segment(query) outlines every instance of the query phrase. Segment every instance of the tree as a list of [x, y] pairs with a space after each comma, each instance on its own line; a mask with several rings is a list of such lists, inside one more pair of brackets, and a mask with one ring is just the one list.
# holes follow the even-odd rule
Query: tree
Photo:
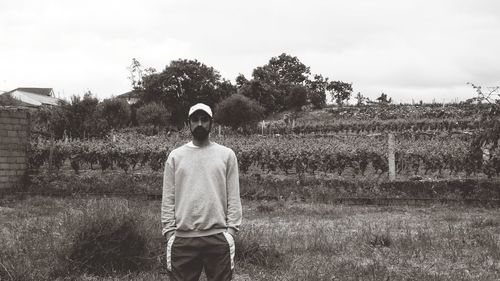
[[326, 97], [329, 93], [335, 101], [340, 105], [349, 100], [352, 93], [352, 84], [347, 83], [340, 81], [334, 81], [330, 82], [328, 78], [318, 74], [312, 76], [309, 67], [304, 64], [296, 57], [284, 53], [277, 57], [272, 57], [268, 63], [263, 66], [256, 67], [252, 74], [253, 79], [247, 80], [241, 73], [236, 79], [238, 88], [240, 93], [259, 102], [265, 109], [266, 114], [278, 112], [288, 109], [296, 108], [296, 105], [289, 104], [291, 91], [295, 87], [305, 87], [307, 91], [307, 95], [305, 105], [310, 104], [315, 108], [323, 108], [326, 104]]
[[196, 60], [177, 60], [172, 62], [160, 73], [153, 73], [143, 76], [142, 88], [144, 89], [143, 102], [146, 103], [155, 101], [163, 104], [171, 114], [171, 122], [177, 126], [182, 127], [187, 118], [187, 112], [190, 106], [196, 103], [201, 102], [213, 106], [223, 98], [232, 94], [236, 91], [229, 81], [221, 79], [219, 72], [212, 68]]
[[136, 58], [132, 58], [132, 62], [131, 65], [126, 68], [130, 71], [130, 76], [127, 78], [130, 80], [132, 88], [135, 90], [139, 90], [142, 89], [143, 77], [143, 76], [148, 75], [155, 73], [156, 73], [156, 69], [149, 67], [145, 69], [144, 70], [141, 64]]
[[387, 94], [383, 93], [382, 92], [381, 96], [376, 99], [381, 104], [388, 104], [392, 103], [392, 98], [388, 98]]
[[131, 81], [132, 89], [136, 89], [140, 88], [142, 82], [142, 78], [143, 74], [142, 67], [140, 63], [137, 59], [133, 58], [132, 57], [132, 62], [130, 66], [127, 68], [130, 72], [130, 76], [127, 78]]
[[267, 82], [276, 86], [283, 84], [290, 84], [294, 85], [303, 84], [307, 80], [310, 73], [310, 68], [304, 65], [297, 57], [291, 56], [283, 52], [280, 56], [271, 58], [268, 64], [264, 65], [265, 66], [255, 68], [252, 75], [256, 79]]
[[218, 91], [220, 96], [219, 98], [220, 100], [218, 101], [225, 99], [234, 94], [237, 92], [237, 87], [230, 82], [229, 80], [223, 79], [222, 80], [218, 86], [217, 92]]
[[356, 105], [356, 106], [360, 106], [365, 104], [365, 103], [369, 101], [369, 99], [361, 94], [362, 93], [358, 92], [355, 98], [357, 100]]
[[[245, 83], [240, 89], [246, 85], [251, 84], [250, 88], [247, 87], [242, 93], [250, 98], [258, 96], [257, 101], [266, 109], [266, 113], [272, 113], [281, 111], [287, 108], [286, 101], [292, 87], [297, 86], [305, 86], [310, 73], [309, 67], [305, 65], [296, 57], [284, 53], [277, 57], [272, 57], [266, 65], [255, 68], [252, 73], [253, 79]], [[248, 90], [258, 90], [256, 94]], [[243, 81], [241, 76], [238, 81]], [[265, 97], [261, 95], [269, 95], [269, 97]], [[258, 85], [260, 87], [254, 87]]]
[[115, 129], [124, 127], [129, 124], [131, 113], [130, 107], [126, 101], [122, 99], [114, 98], [106, 99], [101, 103], [99, 105], [99, 111], [100, 115], [107, 123], [108, 127]]
[[290, 88], [288, 95], [286, 99], [286, 104], [287, 108], [293, 109], [297, 110], [297, 111], [301, 109], [301, 107], [307, 104], [308, 91], [306, 87], [298, 85], [295, 85]]
[[137, 109], [137, 118], [140, 125], [152, 125], [155, 127], [159, 127], [164, 126], [168, 123], [169, 113], [167, 110], [162, 104], [156, 102], [152, 102], [142, 106]]
[[486, 91], [483, 91], [483, 87], [482, 86], [478, 86], [472, 83], [468, 82], [467, 84], [474, 88], [476, 92], [477, 96], [467, 100], [466, 102], [469, 103], [476, 101], [479, 103], [485, 102], [489, 104], [494, 106], [491, 108], [496, 108], [496, 104], [500, 104], [500, 86], [490, 87], [488, 87]]
[[487, 110], [483, 111], [481, 116], [480, 129], [475, 135], [471, 143], [469, 150], [469, 163], [477, 163], [473, 170], [481, 168], [484, 173], [490, 178], [496, 173], [497, 175], [500, 171], [500, 160], [498, 156], [498, 153], [500, 141], [500, 86], [490, 87], [485, 90], [481, 87], [471, 83], [466, 83], [469, 84], [475, 89], [477, 96], [470, 100], [476, 101], [480, 104], [485, 103]]
[[96, 130], [99, 117], [97, 115], [97, 108], [100, 101], [89, 91], [83, 95], [83, 98], [78, 95], [72, 95], [70, 103], [62, 104], [62, 108], [66, 111], [68, 122], [66, 130], [66, 133], [73, 138], [83, 138], [90, 135], [92, 136], [98, 134]]
[[105, 121], [104, 122], [98, 112], [99, 104], [99, 100], [89, 91], [82, 96], [74, 95], [71, 97], [69, 102], [64, 100], [60, 101], [58, 106], [43, 106], [33, 113], [34, 129], [38, 131], [48, 131], [57, 139], [61, 139], [66, 136], [78, 139], [90, 137], [101, 137], [107, 132], [108, 127]]
[[69, 105], [64, 101], [58, 106], [41, 106], [38, 110], [34, 112], [32, 120], [34, 121], [31, 125], [35, 131], [43, 132], [47, 132], [51, 135], [56, 139], [62, 139], [67, 129], [70, 128], [69, 124], [67, 106]]
[[248, 82], [247, 78], [242, 74], [241, 73], [236, 77], [235, 81], [236, 79], [236, 87], [239, 88], [240, 88]]
[[239, 88], [238, 93], [250, 99], [257, 101], [259, 105], [260, 105], [264, 108], [264, 112], [266, 115], [276, 111], [277, 105], [276, 96], [279, 94], [275, 93], [278, 90], [263, 81], [252, 79], [243, 85]]
[[323, 77], [321, 74], [315, 74], [313, 80], [306, 80], [306, 85], [309, 90], [308, 92], [309, 96], [308, 98], [309, 102], [313, 105], [313, 108], [318, 109], [323, 108], [326, 104], [326, 95], [328, 83], [328, 78]]
[[244, 96], [240, 94], [236, 94], [227, 98], [219, 103], [216, 108], [215, 115], [215, 121], [218, 123], [229, 126], [234, 130], [241, 128], [245, 130], [252, 126], [254, 126], [263, 116], [264, 109], [255, 101]]
[[327, 89], [330, 93], [332, 97], [332, 101], [334, 101], [340, 106], [341, 106], [347, 101], [350, 99], [353, 90], [352, 88], [352, 84], [347, 83], [340, 81], [333, 81], [328, 83]]
[[82, 117], [82, 126], [84, 131], [86, 135], [93, 135], [98, 134], [96, 125], [99, 123], [97, 113], [97, 109], [99, 102], [98, 98], [89, 91], [84, 94], [83, 98], [79, 104], [81, 117]]

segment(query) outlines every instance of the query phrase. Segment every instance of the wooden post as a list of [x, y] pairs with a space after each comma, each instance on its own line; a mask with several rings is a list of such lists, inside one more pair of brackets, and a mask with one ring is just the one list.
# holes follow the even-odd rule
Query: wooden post
[[483, 146], [482, 148], [483, 156], [482, 154], [483, 165], [486, 161], [487, 162], [491, 159], [491, 155], [490, 150], [488, 147]]
[[262, 135], [264, 135], [264, 132], [265, 122], [263, 119], [261, 127]]
[[391, 133], [389, 133], [388, 136], [388, 155], [389, 175], [389, 179], [390, 181], [394, 181], [396, 177], [395, 160], [395, 146], [394, 135]]
[[221, 136], [221, 125], [219, 125], [218, 128], [218, 135]]
[[50, 141], [49, 158], [49, 168], [48, 166], [49, 171], [49, 175], [52, 175], [52, 171], [53, 169], [52, 164], [53, 160], [54, 142], [54, 134], [52, 130], [51, 131]]

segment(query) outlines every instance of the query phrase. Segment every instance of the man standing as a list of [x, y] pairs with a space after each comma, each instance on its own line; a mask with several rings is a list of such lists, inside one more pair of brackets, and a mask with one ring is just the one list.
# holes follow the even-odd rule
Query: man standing
[[236, 155], [231, 149], [209, 140], [209, 133], [213, 123], [213, 118], [211, 108], [205, 104], [199, 103], [190, 108], [188, 117], [190, 129], [193, 137], [192, 141], [172, 151], [169, 155], [165, 165], [163, 183], [163, 192], [161, 209], [162, 233], [166, 239], [167, 270], [171, 279], [178, 281], [191, 281], [198, 280], [204, 268], [208, 281], [220, 281], [231, 280], [234, 267], [234, 259], [235, 249], [233, 237], [239, 229], [242, 217], [242, 212], [239, 189], [239, 179]]

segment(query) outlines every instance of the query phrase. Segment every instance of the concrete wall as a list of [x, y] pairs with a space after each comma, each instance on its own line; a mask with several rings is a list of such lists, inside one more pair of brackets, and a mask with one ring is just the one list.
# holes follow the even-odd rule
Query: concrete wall
[[26, 181], [29, 148], [30, 126], [30, 115], [27, 109], [12, 107], [4, 107], [0, 106], [0, 189], [15, 188], [22, 188]]

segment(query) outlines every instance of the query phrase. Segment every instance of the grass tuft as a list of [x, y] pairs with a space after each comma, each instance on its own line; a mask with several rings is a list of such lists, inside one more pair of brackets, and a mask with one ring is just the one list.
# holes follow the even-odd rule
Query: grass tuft
[[148, 268], [149, 252], [147, 245], [148, 240], [139, 225], [140, 216], [129, 209], [125, 203], [117, 200], [102, 200], [98, 201], [93, 201], [89, 204], [81, 217], [76, 220], [76, 224], [71, 226], [74, 230], [71, 236], [72, 240], [66, 250], [62, 252], [68, 262], [65, 266], [65, 271], [76, 273], [86, 273], [101, 276], [114, 275], [112, 274], [135, 272]]
[[274, 211], [275, 211], [275, 206], [271, 204], [262, 203], [257, 206], [257, 211], [261, 213], [270, 213]]
[[374, 231], [370, 228], [368, 228], [364, 230], [364, 236], [366, 237], [366, 241], [370, 246], [375, 248], [378, 247], [390, 247], [393, 243], [393, 239], [390, 232], [388, 228], [384, 230], [378, 230]]
[[476, 228], [477, 228], [498, 227], [500, 224], [500, 220], [489, 217], [490, 218], [477, 218], [473, 219], [471, 223], [471, 227]]
[[254, 231], [250, 230], [248, 231], [243, 231], [238, 235], [237, 235], [235, 240], [236, 254], [235, 259], [240, 262], [247, 263], [271, 269], [277, 268], [283, 262], [283, 253], [278, 250], [278, 249], [275, 243], [263, 244], [260, 238], [262, 238], [260, 231]]

